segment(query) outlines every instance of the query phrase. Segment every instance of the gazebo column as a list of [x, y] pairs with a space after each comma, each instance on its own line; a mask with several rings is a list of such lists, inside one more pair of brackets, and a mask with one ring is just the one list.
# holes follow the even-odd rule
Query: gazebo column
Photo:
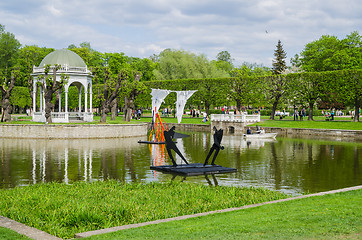
[[62, 92], [60, 88], [58, 91], [60, 92], [58, 92], [59, 96], [59, 107], [58, 111], [60, 114], [61, 110], [61, 96]]
[[37, 91], [36, 85], [36, 81], [34, 81], [33, 86], [33, 113], [37, 112], [36, 111], [36, 89]]
[[40, 89], [39, 93], [40, 91], [39, 95], [40, 99], [39, 100], [40, 105], [39, 108], [39, 112], [43, 112], [43, 90], [41, 86], [40, 85]]
[[68, 92], [66, 89], [65, 94], [65, 113], [69, 112], [68, 111]]
[[81, 113], [81, 99], [82, 87], [80, 87], [79, 92], [79, 113]]
[[93, 113], [92, 106], [92, 85], [90, 85], [90, 112]]
[[88, 96], [87, 88], [85, 88], [85, 111], [83, 112], [87, 113], [88, 101], [87, 103], [88, 98], [87, 100]]

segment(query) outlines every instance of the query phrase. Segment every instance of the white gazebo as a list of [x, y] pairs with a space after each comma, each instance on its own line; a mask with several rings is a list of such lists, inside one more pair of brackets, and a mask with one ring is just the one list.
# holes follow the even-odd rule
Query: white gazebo
[[[32, 117], [34, 122], [46, 122], [45, 115], [45, 107], [44, 90], [36, 83], [40, 81], [39, 76], [45, 75], [44, 68], [47, 64], [54, 67], [56, 63], [62, 66], [56, 73], [56, 79], [60, 80], [61, 73], [67, 75], [68, 79], [67, 83], [62, 90], [65, 94], [65, 105], [62, 110], [62, 104], [61, 93], [59, 97], [59, 108], [58, 112], [51, 112], [52, 122], [59, 123], [67, 123], [74, 120], [89, 122], [93, 122], [92, 97], [92, 80], [93, 76], [91, 74], [82, 58], [74, 52], [67, 49], [63, 49], [54, 51], [46, 56], [42, 61], [38, 67], [33, 66], [33, 112]], [[79, 99], [79, 107], [77, 112], [68, 112], [68, 90], [71, 85], [75, 85], [78, 89]], [[37, 94], [39, 90], [39, 106], [37, 106]], [[84, 106], [82, 106], [82, 93], [84, 93]]]

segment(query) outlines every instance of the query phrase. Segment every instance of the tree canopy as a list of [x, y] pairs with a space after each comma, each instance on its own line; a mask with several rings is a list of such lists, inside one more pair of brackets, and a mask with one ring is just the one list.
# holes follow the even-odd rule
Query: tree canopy
[[182, 50], [175, 50], [167, 49], [158, 54], [160, 55], [153, 58], [157, 61], [157, 66], [154, 72], [157, 80], [189, 79], [208, 78], [226, 77], [229, 75], [224, 71], [219, 69], [213, 64], [203, 55], [198, 55]]
[[307, 44], [302, 52], [293, 59], [295, 64], [300, 66], [304, 71], [311, 72], [332, 71], [336, 70], [355, 69], [362, 69], [362, 38], [360, 34], [356, 31], [346, 36], [346, 38], [340, 40], [336, 36], [326, 35], [321, 36], [319, 39]]

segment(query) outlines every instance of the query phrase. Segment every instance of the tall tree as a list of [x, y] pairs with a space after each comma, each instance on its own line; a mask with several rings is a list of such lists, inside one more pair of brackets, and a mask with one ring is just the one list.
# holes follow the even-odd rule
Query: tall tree
[[232, 82], [232, 89], [230, 92], [231, 98], [236, 101], [237, 108], [240, 112], [242, 110], [241, 107], [243, 105], [245, 106], [259, 104], [262, 102], [262, 85], [259, 77], [263, 76], [267, 76], [271, 74], [270, 69], [266, 68], [261, 65], [247, 63], [243, 63], [239, 68], [234, 68], [232, 72], [234, 79]]
[[135, 111], [135, 106], [134, 102], [136, 97], [140, 94], [144, 92], [146, 89], [145, 85], [141, 82], [140, 83], [141, 74], [133, 71], [133, 78], [131, 77], [126, 79], [125, 82], [121, 95], [124, 96], [124, 109], [123, 107], [124, 115], [123, 120], [129, 122], [131, 119], [131, 115], [133, 111], [134, 109]]
[[295, 59], [299, 59], [301, 67], [304, 71], [312, 72], [331, 71], [337, 70], [356, 69], [362, 69], [362, 54], [361, 49], [362, 45], [361, 36], [358, 32], [354, 31], [349, 35], [347, 35], [345, 39], [340, 40], [335, 36], [325, 35], [321, 36], [318, 40], [308, 43], [300, 54], [300, 56], [297, 55]]
[[1, 122], [5, 121], [6, 122], [12, 121], [11, 120], [11, 115], [10, 115], [12, 107], [11, 107], [10, 103], [10, 99], [11, 93], [14, 87], [16, 81], [17, 75], [18, 77], [18, 72], [12, 72], [11, 79], [9, 83], [2, 82], [4, 83], [0, 86], [1, 100]]
[[286, 79], [284, 76], [280, 76], [286, 69], [287, 68], [285, 60], [286, 58], [286, 53], [284, 50], [280, 40], [278, 40], [278, 42], [276, 46], [276, 50], [274, 52], [275, 59], [273, 61], [272, 66], [273, 64], [272, 71], [274, 75], [267, 79], [266, 87], [268, 94], [269, 97], [272, 102], [272, 109], [270, 117], [273, 120], [279, 102], [284, 95], [286, 91], [287, 84]]
[[[55, 92], [62, 88], [66, 83], [68, 79], [68, 76], [61, 74], [59, 82], [56, 77], [57, 75], [56, 73], [61, 67], [62, 66], [57, 64], [53, 66], [47, 65], [44, 68], [44, 75], [40, 76], [39, 75], [39, 80], [38, 82], [41, 86], [44, 91], [45, 109], [45, 114], [46, 122], [48, 123], [52, 123], [51, 112], [54, 108], [54, 104], [52, 103], [53, 97]], [[50, 76], [49, 73], [52, 69], [52, 73]]]
[[154, 72], [157, 80], [189, 79], [206, 78], [228, 77], [227, 73], [219, 69], [213, 64], [203, 55], [198, 55], [181, 50], [173, 50], [167, 49], [162, 51], [159, 56], [154, 58], [158, 60], [156, 68]]
[[263, 83], [264, 84], [263, 89], [265, 94], [266, 100], [271, 102], [272, 104], [272, 109], [270, 117], [271, 120], [274, 120], [275, 113], [278, 105], [279, 103], [285, 95], [287, 91], [288, 87], [288, 82], [287, 75], [283, 74], [278, 74], [280, 75], [274, 75], [267, 77], [264, 78]]
[[20, 47], [20, 43], [11, 32], [5, 32], [5, 27], [2, 25], [0, 25], [0, 84], [1, 94], [3, 98], [1, 102], [2, 114], [1, 120], [2, 122], [5, 114], [5, 121], [10, 121], [11, 119], [10, 113], [11, 109], [9, 100], [11, 92], [15, 84], [16, 78], [17, 80], [18, 73], [14, 74], [13, 71], [15, 67], [16, 63], [16, 59], [18, 55], [18, 51]]
[[280, 40], [278, 40], [278, 42], [276, 46], [276, 49], [274, 53], [275, 59], [274, 59], [272, 64], [273, 68], [272, 67], [272, 72], [277, 75], [280, 74], [282, 74], [286, 69], [287, 68], [285, 58], [286, 60], [286, 53], [284, 50]]
[[1, 25], [0, 26], [0, 72], [3, 81], [7, 82], [7, 79], [10, 79], [11, 72], [14, 67], [15, 67], [18, 54], [18, 51], [20, 47], [21, 46], [19, 42], [12, 33], [8, 32], [5, 32], [5, 27]]
[[[129, 71], [126, 69], [121, 69], [117, 75], [113, 74], [108, 67], [99, 67], [94, 69], [93, 73], [95, 76], [95, 80], [97, 84], [98, 93], [98, 97], [100, 102], [101, 110], [101, 118], [100, 122], [105, 124], [107, 115], [111, 110], [115, 101], [119, 95], [120, 90], [121, 88], [129, 77]], [[99, 84], [102, 82], [103, 86], [102, 93]]]

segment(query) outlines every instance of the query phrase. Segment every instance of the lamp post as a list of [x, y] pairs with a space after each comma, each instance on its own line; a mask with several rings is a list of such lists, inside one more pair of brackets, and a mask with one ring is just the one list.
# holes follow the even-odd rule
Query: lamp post
[[296, 97], [294, 97], [293, 105], [294, 109], [293, 115], [294, 117], [294, 122], [296, 119], [296, 106], [295, 105]]

